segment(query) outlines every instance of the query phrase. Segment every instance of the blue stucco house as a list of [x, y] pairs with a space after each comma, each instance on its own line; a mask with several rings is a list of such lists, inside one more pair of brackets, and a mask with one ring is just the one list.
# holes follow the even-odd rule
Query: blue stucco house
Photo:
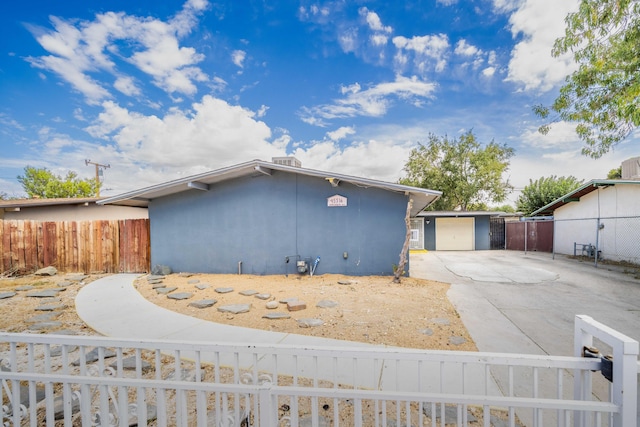
[[412, 218], [442, 195], [436, 191], [363, 178], [303, 168], [294, 157], [282, 157], [269, 162], [256, 160], [144, 188], [102, 200], [103, 204], [115, 203], [149, 207], [151, 263], [167, 265], [174, 271], [211, 273], [293, 274], [306, 264], [308, 274], [316, 259], [320, 259], [314, 274], [333, 273], [352, 275], [391, 275], [403, 246], [406, 234], [405, 218], [408, 200], [412, 200]]

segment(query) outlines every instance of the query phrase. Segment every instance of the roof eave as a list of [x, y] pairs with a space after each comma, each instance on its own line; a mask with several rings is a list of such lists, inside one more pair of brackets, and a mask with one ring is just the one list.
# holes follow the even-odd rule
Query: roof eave
[[143, 188], [100, 200], [98, 204], [125, 204], [133, 206], [147, 206], [149, 201], [153, 198], [153, 194], [159, 194], [166, 190], [176, 189], [173, 191], [169, 191], [167, 195], [189, 190], [194, 187], [192, 184], [244, 170], [248, 173], [254, 172], [267, 173], [271, 170], [276, 170], [295, 173], [327, 179], [334, 179], [338, 181], [343, 181], [362, 186], [370, 186], [413, 195], [417, 202], [412, 210], [413, 216], [433, 203], [441, 196], [442, 192], [398, 184], [328, 172], [291, 166], [281, 165], [259, 160], [248, 162], [199, 174]]
[[[548, 204], [531, 213], [530, 216], [543, 215], [553, 215], [555, 210], [573, 201], [580, 200], [574, 196], [581, 193], [580, 197], [581, 197], [599, 188], [624, 184], [640, 184], [640, 181], [632, 180], [591, 180], [574, 190], [568, 193]], [[584, 191], [591, 188], [591, 191]]]

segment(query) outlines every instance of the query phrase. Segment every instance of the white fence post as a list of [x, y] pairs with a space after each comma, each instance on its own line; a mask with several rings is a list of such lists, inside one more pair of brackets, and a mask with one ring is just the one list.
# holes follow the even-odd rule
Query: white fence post
[[[582, 350], [585, 345], [591, 345], [594, 336], [612, 347], [613, 357], [612, 402], [621, 409], [618, 413], [613, 414], [613, 427], [627, 427], [637, 425], [638, 364], [639, 346], [638, 342], [594, 320], [589, 316], [577, 314], [575, 322], [575, 333], [574, 350], [576, 356], [582, 356]], [[591, 387], [591, 382], [582, 375], [579, 381], [576, 377], [574, 384], [574, 399], [590, 399]], [[584, 426], [584, 414], [575, 417], [575, 426]]]

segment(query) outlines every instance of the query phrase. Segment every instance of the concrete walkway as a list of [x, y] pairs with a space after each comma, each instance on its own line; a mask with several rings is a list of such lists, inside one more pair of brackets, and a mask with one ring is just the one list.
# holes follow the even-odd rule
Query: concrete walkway
[[366, 344], [323, 338], [276, 332], [233, 326], [202, 320], [165, 309], [148, 301], [134, 288], [133, 282], [140, 275], [130, 274], [118, 274], [99, 279], [82, 288], [76, 298], [76, 311], [83, 321], [93, 329], [103, 335], [112, 337], [157, 340], [172, 340], [235, 343], [331, 346], [332, 347], [361, 347]]
[[[390, 348], [363, 343], [286, 333], [274, 332], [228, 325], [202, 320], [165, 309], [148, 301], [134, 288], [133, 283], [139, 275], [131, 274], [119, 274], [105, 277], [82, 287], [75, 300], [76, 310], [81, 319], [94, 330], [108, 337], [148, 340], [164, 340], [188, 342], [211, 342], [223, 344], [281, 345], [302, 348], [318, 347], [361, 350], [365, 348]], [[358, 386], [382, 390], [395, 390], [398, 384], [403, 384], [405, 391], [420, 391], [406, 386], [413, 383], [417, 386], [415, 367], [403, 364], [408, 369], [401, 369], [371, 359], [358, 362], [358, 373], [365, 374], [357, 378]], [[320, 358], [316, 362], [310, 358], [291, 359], [290, 364], [280, 356], [277, 371], [283, 374], [298, 374], [304, 376], [304, 372], [319, 372], [319, 376], [328, 375], [324, 380], [352, 381], [354, 373], [352, 363], [342, 363], [338, 368], [337, 377], [333, 377], [333, 359]], [[459, 393], [460, 379], [455, 376], [462, 372], [450, 372], [450, 384], [445, 384], [445, 393]], [[471, 384], [467, 379], [466, 393], [484, 393], [484, 384]], [[261, 370], [270, 371], [273, 367], [271, 358], [263, 358], [259, 361]], [[434, 378], [439, 375], [439, 364], [434, 364], [434, 372], [429, 372], [427, 367], [423, 371], [424, 378]], [[202, 355], [202, 362], [213, 362], [212, 355]], [[494, 382], [488, 388], [495, 394], [500, 393]], [[478, 366], [478, 379], [483, 377], [482, 367]], [[230, 365], [234, 361], [230, 358], [221, 362]], [[248, 359], [246, 369], [254, 360]], [[467, 369], [467, 377], [472, 369]]]

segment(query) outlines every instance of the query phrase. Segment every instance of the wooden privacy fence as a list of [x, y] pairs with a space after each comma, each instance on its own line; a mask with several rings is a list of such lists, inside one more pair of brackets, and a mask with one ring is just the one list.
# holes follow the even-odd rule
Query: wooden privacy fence
[[91, 273], [148, 272], [150, 267], [149, 219], [129, 219], [123, 220], [68, 221], [55, 222], [24, 220], [10, 220], [0, 221], [0, 252], [2, 256], [0, 263], [0, 273], [13, 271], [20, 272], [31, 272], [46, 266], [53, 266], [62, 271]]

